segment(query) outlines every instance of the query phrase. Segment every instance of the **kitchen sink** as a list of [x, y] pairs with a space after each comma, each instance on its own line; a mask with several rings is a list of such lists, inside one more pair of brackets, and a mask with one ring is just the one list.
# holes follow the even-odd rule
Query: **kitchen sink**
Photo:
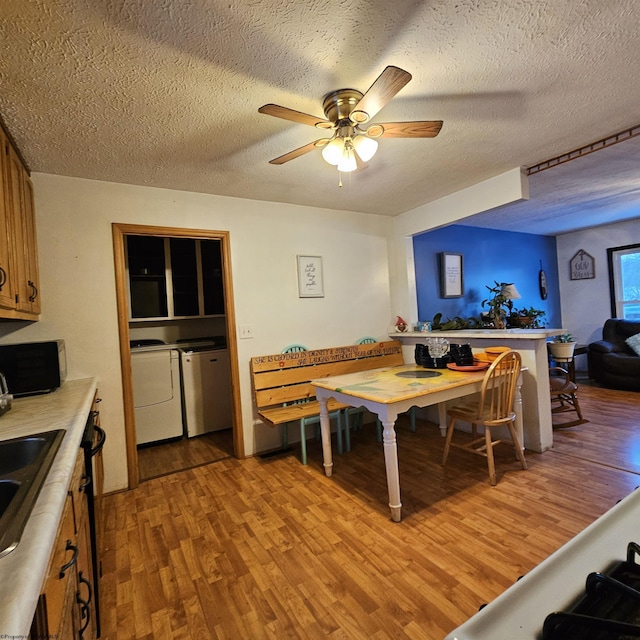
[[0, 558], [6, 555], [17, 546], [30, 515], [66, 431], [59, 429], [8, 440], [0, 441]]
[[2, 480], [0, 483], [0, 517], [8, 508], [20, 487], [19, 483], [9, 480]]

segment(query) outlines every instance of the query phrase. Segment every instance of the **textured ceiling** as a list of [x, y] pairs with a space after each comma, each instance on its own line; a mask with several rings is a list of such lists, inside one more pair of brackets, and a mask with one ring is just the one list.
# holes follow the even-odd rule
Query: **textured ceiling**
[[460, 221], [464, 225], [548, 235], [553, 235], [620, 221], [640, 218], [640, 137], [635, 137], [533, 175], [529, 179], [530, 199], [482, 213]]
[[[2, 0], [0, 7], [0, 112], [32, 171], [135, 184], [388, 215], [396, 215], [519, 166], [529, 166], [638, 124], [639, 4], [636, 0], [290, 0]], [[261, 104], [274, 103], [321, 117], [323, 95], [346, 86], [365, 91], [388, 64], [408, 70], [414, 78], [372, 121], [445, 120], [441, 134], [433, 139], [385, 139], [366, 169], [346, 176], [343, 188], [338, 188], [338, 174], [315, 151], [279, 167], [267, 161], [318, 138], [314, 128], [257, 113]], [[532, 177], [532, 195], [543, 175], [569, 176], [583, 159]], [[625, 142], [592, 158], [628, 145], [637, 158], [634, 142]], [[551, 205], [565, 197], [561, 186]]]

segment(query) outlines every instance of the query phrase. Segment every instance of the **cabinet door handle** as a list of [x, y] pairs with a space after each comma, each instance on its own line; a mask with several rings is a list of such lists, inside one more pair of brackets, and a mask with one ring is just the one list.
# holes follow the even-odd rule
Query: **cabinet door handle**
[[33, 291], [31, 295], [28, 296], [28, 300], [31, 302], [35, 301], [38, 295], [38, 290], [34, 283], [33, 282], [29, 280], [28, 282], [28, 286], [32, 288]]
[[95, 456], [103, 447], [105, 443], [106, 439], [106, 432], [98, 425], [94, 424], [94, 429], [98, 435], [98, 441], [95, 446], [91, 449], [90, 453], [91, 457]]
[[82, 622], [82, 626], [78, 631], [78, 637], [82, 638], [84, 633], [88, 626], [90, 622], [90, 610], [87, 604], [79, 598], [79, 593], [78, 595], [78, 604], [80, 604], [80, 618]]
[[4, 268], [0, 266], [0, 291], [5, 284], [6, 284], [7, 278], [6, 272]]
[[82, 476], [83, 482], [81, 482], [78, 488], [78, 491], [81, 492], [85, 491], [86, 488], [91, 485], [91, 477], [87, 475], [83, 474]]
[[65, 551], [72, 550], [73, 554], [71, 559], [61, 567], [59, 575], [60, 579], [64, 578], [68, 569], [69, 569], [76, 564], [78, 557], [78, 547], [72, 544], [71, 540], [68, 539], [66, 543]]
[[[93, 596], [93, 588], [91, 583], [84, 575], [82, 571], [80, 571], [78, 576], [78, 580], [80, 584], [86, 585], [88, 593], [86, 601], [82, 601], [88, 606], [92, 602]], [[80, 595], [78, 591], [78, 598], [80, 601], [79, 595]]]
[[87, 599], [83, 601], [79, 589], [76, 595], [76, 601], [80, 606], [81, 620], [83, 623], [78, 632], [78, 637], [82, 637], [90, 622], [91, 614], [90, 604], [93, 598], [93, 589], [91, 584], [84, 576], [82, 572], [79, 572], [78, 579], [80, 585], [85, 584], [88, 591]]

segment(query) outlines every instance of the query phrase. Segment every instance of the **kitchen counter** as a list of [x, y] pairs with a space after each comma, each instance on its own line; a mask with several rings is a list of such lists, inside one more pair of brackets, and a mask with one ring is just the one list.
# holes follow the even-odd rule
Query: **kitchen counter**
[[66, 381], [61, 388], [49, 394], [14, 399], [11, 410], [0, 417], [0, 441], [56, 429], [65, 429], [66, 433], [17, 547], [6, 556], [0, 559], [0, 637], [27, 638], [30, 631], [32, 620], [46, 575], [59, 523], [61, 519], [67, 493], [77, 457], [81, 453], [80, 444], [96, 389], [96, 383], [93, 378]]
[[544, 328], [544, 329], [471, 329], [440, 331], [442, 330], [436, 330], [429, 332], [397, 332], [388, 334], [394, 339], [398, 339], [404, 342], [413, 344], [422, 343], [429, 337], [443, 337], [454, 343], [467, 342], [469, 338], [478, 339], [493, 339], [502, 340], [506, 339], [521, 340], [546, 340], [551, 337], [565, 333], [565, 329]]

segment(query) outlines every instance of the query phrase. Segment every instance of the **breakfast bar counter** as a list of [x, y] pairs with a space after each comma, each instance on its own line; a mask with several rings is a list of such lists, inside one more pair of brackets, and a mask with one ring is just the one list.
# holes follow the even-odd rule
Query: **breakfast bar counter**
[[565, 333], [564, 329], [471, 329], [467, 330], [421, 332], [396, 332], [389, 335], [394, 339], [399, 340], [406, 348], [404, 361], [413, 361], [415, 344], [425, 344], [428, 337], [443, 337], [451, 343], [470, 344], [475, 352], [491, 346], [505, 346], [519, 352], [522, 358], [523, 371], [522, 398], [526, 410], [524, 414], [524, 445], [526, 449], [542, 453], [552, 447], [553, 441], [549, 387], [549, 366], [546, 342], [549, 338]]

